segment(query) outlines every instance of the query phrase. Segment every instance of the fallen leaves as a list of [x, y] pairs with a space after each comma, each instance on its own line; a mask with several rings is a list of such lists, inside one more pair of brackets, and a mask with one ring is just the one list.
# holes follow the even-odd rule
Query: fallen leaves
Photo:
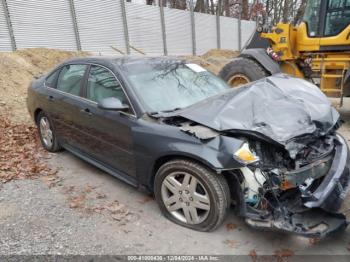
[[63, 189], [63, 194], [67, 195], [67, 199], [70, 208], [80, 210], [78, 211], [84, 212], [84, 211], [90, 214], [95, 213], [103, 215], [106, 217], [118, 222], [120, 226], [123, 225], [130, 221], [138, 219], [138, 216], [132, 212], [130, 212], [128, 208], [117, 200], [111, 201], [107, 199], [106, 195], [96, 190], [96, 186], [87, 185], [79, 189], [73, 186], [65, 187]]
[[320, 243], [320, 238], [309, 238], [309, 244], [312, 245], [316, 245], [319, 241]]
[[229, 231], [233, 230], [237, 228], [237, 225], [233, 223], [229, 223], [225, 225], [227, 226], [226, 227], [227, 231]]
[[145, 204], [153, 200], [153, 198], [149, 196], [146, 196], [140, 200], [136, 201], [141, 204]]
[[15, 179], [22, 179], [33, 178], [39, 176], [53, 176], [58, 172], [47, 166], [45, 161], [47, 154], [41, 146], [39, 138], [35, 127], [30, 126], [23, 124], [13, 124], [10, 119], [0, 114], [0, 182], [5, 183]]
[[294, 252], [292, 250], [288, 249], [279, 249], [281, 250], [276, 250], [275, 252], [275, 256], [277, 259], [277, 261], [281, 261], [282, 262], [284, 258], [290, 257], [294, 255]]
[[237, 243], [237, 242], [233, 240], [228, 240], [228, 239], [223, 242], [223, 243], [230, 247], [231, 248], [235, 248], [235, 247]]
[[86, 197], [85, 194], [80, 194], [77, 196], [75, 196], [69, 199], [70, 205], [69, 203], [70, 208], [80, 208], [84, 206]]
[[249, 256], [251, 257], [253, 262], [256, 262], [257, 260], [257, 254], [255, 250], [254, 249], [249, 252]]

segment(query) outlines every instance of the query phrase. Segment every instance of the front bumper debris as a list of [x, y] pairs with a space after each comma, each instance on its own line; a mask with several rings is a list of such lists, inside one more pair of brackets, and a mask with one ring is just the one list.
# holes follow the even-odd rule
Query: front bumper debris
[[335, 141], [335, 154], [330, 168], [328, 172], [316, 189], [312, 186], [315, 179], [308, 179], [305, 185], [300, 185], [299, 190], [298, 199], [281, 202], [281, 207], [272, 214], [266, 213], [246, 212], [245, 216], [247, 224], [255, 228], [270, 229], [298, 234], [308, 237], [322, 238], [332, 233], [345, 229], [348, 224], [344, 215], [337, 212], [346, 196], [349, 187], [350, 173], [350, 156], [349, 149], [345, 140], [338, 134]]
[[308, 182], [307, 186], [303, 187], [301, 186], [300, 188], [303, 194], [302, 197], [304, 200], [304, 204], [306, 207], [313, 208], [319, 207], [327, 211], [331, 212], [335, 212], [339, 209], [341, 204], [346, 196], [347, 191], [349, 186], [350, 172], [350, 156], [348, 147], [346, 142], [341, 136], [337, 135], [335, 151], [335, 155], [330, 169], [327, 176], [323, 180], [319, 187], [315, 191], [311, 193], [309, 189], [313, 181]]

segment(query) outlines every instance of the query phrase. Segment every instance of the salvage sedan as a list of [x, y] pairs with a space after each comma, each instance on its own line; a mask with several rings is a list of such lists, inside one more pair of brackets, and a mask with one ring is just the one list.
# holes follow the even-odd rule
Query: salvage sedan
[[346, 194], [349, 180], [349, 151], [345, 139], [336, 132], [340, 124], [339, 115], [324, 95], [311, 83], [284, 75], [277, 75], [234, 89], [199, 65], [169, 58], [108, 58], [98, 57], [75, 59], [65, 62], [48, 74], [34, 79], [29, 88], [27, 101], [30, 114], [37, 125], [43, 147], [50, 152], [56, 152], [63, 148], [107, 172], [136, 187], [141, 187], [153, 192], [163, 214], [172, 221], [186, 227], [202, 231], [211, 231], [222, 223], [229, 209], [233, 208], [253, 227], [279, 230], [311, 237], [321, 237], [346, 227], [347, 223], [344, 214], [337, 213]]

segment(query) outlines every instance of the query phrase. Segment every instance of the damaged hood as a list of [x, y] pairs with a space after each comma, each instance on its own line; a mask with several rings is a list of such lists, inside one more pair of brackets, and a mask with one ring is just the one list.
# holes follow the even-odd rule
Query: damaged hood
[[259, 133], [283, 145], [288, 149], [296, 149], [294, 138], [310, 134], [316, 136], [320, 136], [328, 133], [339, 120], [339, 114], [331, 104], [325, 95], [320, 91], [318, 87], [304, 80], [292, 77], [282, 74], [278, 74], [249, 84], [240, 88], [232, 89], [227, 92], [209, 98], [184, 109], [161, 115], [165, 117], [180, 116], [197, 123], [218, 131], [251, 131]]

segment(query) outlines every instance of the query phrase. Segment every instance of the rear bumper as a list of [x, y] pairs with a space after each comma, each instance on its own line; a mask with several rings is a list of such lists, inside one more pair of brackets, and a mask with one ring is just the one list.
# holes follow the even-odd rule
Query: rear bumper
[[334, 212], [338, 211], [340, 207], [346, 196], [349, 187], [350, 173], [350, 158], [349, 149], [345, 140], [345, 139], [338, 134], [335, 141], [335, 153], [333, 161], [330, 170], [316, 190], [311, 193], [309, 188], [313, 182], [307, 184], [309, 185], [305, 187], [301, 186], [300, 189], [302, 193], [302, 197], [304, 205], [309, 208], [320, 208], [326, 211], [330, 212]]

